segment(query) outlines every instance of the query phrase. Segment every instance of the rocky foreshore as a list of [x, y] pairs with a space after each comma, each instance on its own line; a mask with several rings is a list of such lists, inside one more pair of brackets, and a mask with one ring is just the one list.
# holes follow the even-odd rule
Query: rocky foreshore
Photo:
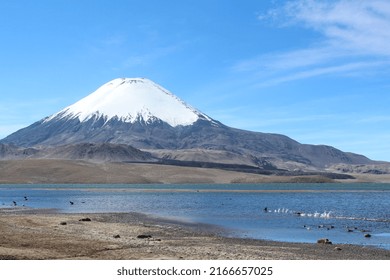
[[324, 260], [328, 259], [339, 260], [390, 260], [390, 250], [349, 245], [331, 244], [331, 242], [322, 242], [315, 244], [277, 242], [270, 241], [222, 237], [220, 232], [224, 229], [197, 224], [160, 219], [138, 213], [94, 214], [60, 214], [53, 211], [39, 211], [7, 209], [1, 209], [0, 217], [0, 259], [99, 259], [105, 260], [138, 259], [184, 259], [188, 260], [207, 259], [213, 260], [222, 259], [237, 259], [258, 260], [262, 259], [277, 260]]

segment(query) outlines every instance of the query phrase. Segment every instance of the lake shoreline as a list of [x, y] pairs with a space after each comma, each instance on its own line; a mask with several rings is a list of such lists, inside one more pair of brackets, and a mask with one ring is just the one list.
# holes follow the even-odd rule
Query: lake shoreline
[[[57, 213], [97, 213], [149, 213], [160, 217], [170, 217], [184, 221], [191, 221], [217, 225], [231, 230], [228, 233], [224, 232], [221, 236], [244, 238], [263, 239], [285, 242], [302, 242], [315, 243], [318, 239], [327, 238], [336, 243], [363, 246], [374, 246], [390, 250], [388, 226], [390, 221], [385, 214], [390, 193], [390, 185], [386, 184], [345, 184], [341, 185], [329, 184], [263, 184], [214, 184], [204, 185], [196, 184], [184, 185], [180, 184], [172, 185], [163, 184], [153, 185], [148, 184], [138, 185], [96, 185], [92, 184], [82, 185], [77, 184], [59, 185], [0, 185], [0, 211], [31, 214], [32, 209], [57, 209]], [[334, 200], [347, 202], [344, 204], [332, 204]], [[367, 207], [363, 209], [360, 202], [363, 198]], [[315, 206], [311, 207], [308, 201], [316, 201]], [[377, 208], [369, 207], [373, 203], [372, 199]], [[34, 210], [42, 214], [42, 210]], [[369, 232], [370, 238], [365, 237]]]
[[390, 250], [352, 245], [338, 244], [318, 244], [279, 242], [253, 239], [223, 237], [224, 229], [220, 227], [161, 218], [138, 213], [65, 214], [50, 210], [15, 209], [9, 208], [0, 210], [0, 259], [72, 259], [76, 260], [93, 259], [111, 260], [132, 259], [184, 259], [188, 260], [205, 259], [215, 260], [220, 259], [247, 259], [258, 260], [262, 259], [277, 260], [325, 260], [329, 259], [338, 260], [390, 260]]
[[[356, 179], [333, 179], [325, 177], [321, 175], [311, 175], [289, 176], [256, 174], [225, 170], [214, 168], [207, 168], [137, 163], [105, 162], [99, 162], [76, 160], [44, 159], [32, 159], [18, 160], [0, 160], [0, 184], [112, 184], [234, 184], [247, 183], [251, 184], [264, 183], [357, 183], [361, 182], [382, 183], [390, 183], [390, 174], [370, 174], [344, 173], [329, 171], [342, 176], [351, 176]], [[327, 170], [317, 171], [320, 172], [327, 172]]]

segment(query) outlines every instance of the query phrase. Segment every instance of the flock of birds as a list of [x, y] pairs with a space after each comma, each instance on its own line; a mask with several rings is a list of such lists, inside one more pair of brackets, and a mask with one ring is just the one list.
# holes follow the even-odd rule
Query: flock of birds
[[[17, 202], [13, 200], [12, 202], [13, 206], [17, 206], [18, 205]], [[28, 200], [27, 196], [24, 196], [24, 201], [28, 201]], [[25, 206], [24, 204], [23, 206]]]
[[262, 210], [266, 213], [276, 213], [293, 214], [302, 217], [324, 218], [331, 218], [331, 211], [325, 211], [322, 213], [318, 212], [310, 213], [299, 212], [290, 210], [286, 208], [280, 208], [272, 210], [269, 210], [268, 207], [266, 207]]
[[[18, 206], [18, 202], [14, 200], [13, 199], [12, 204], [14, 207]], [[28, 197], [26, 196], [24, 196], [23, 199], [23, 201], [28, 201]], [[70, 206], [71, 205], [74, 205], [74, 202], [73, 201], [69, 201]], [[22, 207], [24, 207], [27, 205], [23, 204], [22, 203]], [[84, 201], [81, 203], [85, 203]], [[5, 205], [4, 202], [3, 205]]]
[[[268, 207], [266, 207], [262, 210], [266, 213], [273, 213], [290, 214], [295, 215], [300, 217], [319, 218], [329, 219], [332, 218], [336, 218], [338, 217], [331, 216], [331, 211], [327, 212], [328, 211], [324, 211], [323, 213], [318, 212], [310, 213], [299, 212], [290, 210], [286, 208], [280, 208], [272, 210], [268, 209]], [[366, 232], [370, 231], [366, 229], [359, 229], [358, 227], [354, 226], [353, 227], [349, 226], [345, 226], [347, 232], [354, 232], [356, 231], [366, 233], [364, 237], [368, 238], [372, 236]], [[314, 228], [330, 230], [335, 228], [335, 226], [330, 224], [328, 225], [320, 224], [322, 225], [315, 226], [316, 227]], [[303, 226], [305, 229], [311, 231], [314, 227], [314, 226], [304, 225]]]

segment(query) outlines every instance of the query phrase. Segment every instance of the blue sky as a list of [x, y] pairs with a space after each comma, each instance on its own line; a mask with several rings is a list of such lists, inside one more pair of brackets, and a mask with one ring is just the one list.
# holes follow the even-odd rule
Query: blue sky
[[160, 84], [188, 103], [212, 117], [230, 126], [249, 130], [284, 134], [302, 143], [325, 144], [347, 151], [363, 154], [373, 159], [390, 161], [390, 30], [390, 2], [386, 0], [338, 0], [332, 1], [298, 0], [294, 1], [172, 0], [163, 1], [101, 0], [38, 0], [34, 1], [2, 0], [0, 4], [0, 78], [0, 138], [60, 110], [87, 95], [109, 80], [119, 77], [146, 77]]

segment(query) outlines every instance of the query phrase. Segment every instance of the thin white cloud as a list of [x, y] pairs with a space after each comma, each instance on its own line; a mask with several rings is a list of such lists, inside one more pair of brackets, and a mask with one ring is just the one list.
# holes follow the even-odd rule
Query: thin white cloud
[[300, 68], [318, 64], [326, 62], [330, 59], [336, 58], [344, 55], [340, 53], [335, 53], [329, 48], [320, 47], [318, 48], [295, 50], [290, 52], [284, 53], [276, 53], [260, 55], [260, 56], [246, 60], [241, 61], [234, 66], [234, 70], [239, 71], [252, 71], [257, 69], [262, 68], [267, 71], [272, 70], [276, 70], [280, 71], [295, 68]]
[[390, 64], [388, 60], [385, 62], [362, 62], [350, 63], [332, 66], [321, 66], [317, 68], [312, 68], [300, 71], [296, 71], [292, 73], [286, 73], [282, 76], [277, 77], [269, 79], [263, 82], [256, 84], [256, 86], [270, 86], [279, 84], [291, 81], [305, 79], [313, 77], [334, 74], [341, 73], [339, 74], [358, 75], [364, 70], [369, 69], [376, 68], [385, 64]]
[[359, 124], [372, 124], [370, 125], [377, 124], [386, 124], [390, 123], [390, 116], [386, 115], [373, 115], [375, 116], [371, 116], [355, 120], [356, 123]]
[[279, 53], [263, 54], [237, 63], [232, 69], [237, 72], [248, 72], [254, 74], [257, 80], [263, 80], [258, 86], [269, 86], [296, 80], [306, 79], [317, 76], [333, 74], [342, 75], [356, 75], [360, 72], [365, 75], [367, 69], [373, 71], [390, 66], [390, 2], [382, 0], [365, 1], [347, 0], [329, 1], [307, 0], [288, 1], [284, 6], [268, 11], [265, 15], [259, 16], [259, 20], [266, 20], [271, 19], [275, 22], [280, 22], [279, 27], [283, 27], [295, 25], [317, 32], [320, 36], [318, 40], [306, 48]]
[[284, 8], [285, 13], [296, 22], [305, 24], [308, 28], [317, 30], [322, 33], [329, 44], [336, 48], [342, 48], [359, 53], [373, 55], [390, 55], [390, 2], [381, 0], [373, 1], [358, 1], [354, 0], [328, 1], [301, 0], [288, 3]]

